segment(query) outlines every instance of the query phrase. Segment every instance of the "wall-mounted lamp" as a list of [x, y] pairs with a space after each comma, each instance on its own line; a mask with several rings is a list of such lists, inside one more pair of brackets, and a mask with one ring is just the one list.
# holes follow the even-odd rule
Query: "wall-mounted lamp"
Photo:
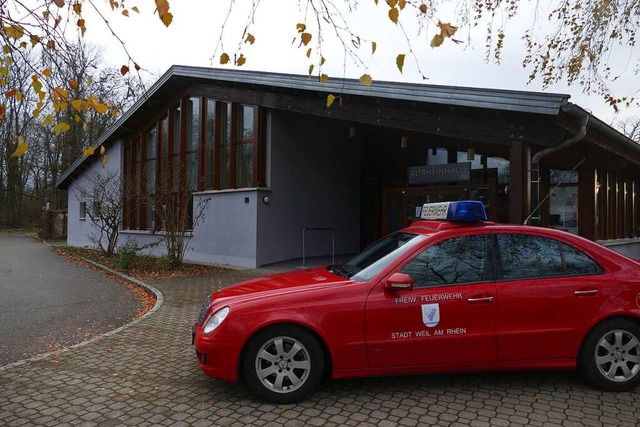
[[475, 158], [475, 152], [473, 148], [471, 147], [467, 149], [467, 160], [469, 161], [473, 161]]
[[402, 136], [401, 138], [400, 145], [402, 149], [406, 149], [408, 145], [408, 137], [406, 136]]
[[350, 126], [349, 129], [349, 138], [355, 138], [356, 134], [356, 127], [354, 126]]
[[264, 195], [262, 199], [264, 204], [269, 204], [270, 202], [270, 197], [268, 195]]

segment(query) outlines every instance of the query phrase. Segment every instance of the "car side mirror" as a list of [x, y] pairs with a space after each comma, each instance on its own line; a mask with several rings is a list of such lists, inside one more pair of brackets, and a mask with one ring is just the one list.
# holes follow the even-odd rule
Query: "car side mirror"
[[385, 282], [385, 289], [394, 292], [402, 290], [409, 290], [413, 289], [413, 279], [409, 275], [402, 273], [393, 273]]

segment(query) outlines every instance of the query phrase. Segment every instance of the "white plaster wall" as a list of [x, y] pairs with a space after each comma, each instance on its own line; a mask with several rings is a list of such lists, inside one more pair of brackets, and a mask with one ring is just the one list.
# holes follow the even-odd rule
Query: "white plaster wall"
[[185, 259], [197, 262], [218, 264], [252, 268], [256, 267], [257, 233], [257, 190], [246, 190], [198, 193], [194, 198], [194, 209], [204, 200], [208, 199], [203, 217], [203, 221], [195, 226], [190, 246], [185, 255]]
[[[102, 156], [92, 163], [90, 167], [81, 174], [70, 184], [68, 191], [67, 244], [71, 246], [84, 247], [86, 246], [93, 247], [95, 246], [88, 237], [93, 233], [97, 233], [97, 229], [88, 216], [83, 220], [79, 219], [80, 211], [80, 189], [88, 186], [89, 182], [89, 177], [94, 173], [103, 173], [107, 171], [113, 172], [122, 170], [122, 148], [121, 141], [117, 141], [105, 152], [109, 157], [109, 161], [106, 167], [103, 167], [102, 160]], [[87, 202], [87, 212], [91, 207], [91, 203]]]
[[[306, 116], [295, 113], [271, 110], [268, 115], [267, 150], [267, 184], [271, 193], [261, 194], [258, 201], [257, 252], [257, 264], [262, 265], [279, 261], [302, 257], [302, 228], [321, 227], [335, 229], [335, 254], [348, 254], [357, 252], [360, 248], [360, 147], [357, 140], [348, 138], [348, 122]], [[329, 232], [308, 232], [306, 242], [306, 256], [330, 255], [331, 251], [331, 240]], [[267, 194], [270, 198], [270, 204], [262, 203], [262, 196]]]

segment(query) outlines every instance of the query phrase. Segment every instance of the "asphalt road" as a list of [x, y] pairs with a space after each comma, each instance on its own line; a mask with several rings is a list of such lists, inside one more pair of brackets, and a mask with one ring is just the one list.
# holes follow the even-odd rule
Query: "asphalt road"
[[27, 236], [15, 234], [0, 235], [0, 366], [69, 346], [114, 329], [130, 321], [142, 306], [141, 301], [124, 286], [97, 273], [75, 264], [56, 254], [45, 244]]

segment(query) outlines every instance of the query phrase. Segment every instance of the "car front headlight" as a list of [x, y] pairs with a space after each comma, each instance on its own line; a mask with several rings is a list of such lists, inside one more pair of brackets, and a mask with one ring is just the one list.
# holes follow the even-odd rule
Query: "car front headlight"
[[230, 310], [228, 306], [227, 306], [217, 311], [208, 318], [204, 326], [203, 330], [205, 334], [208, 334], [216, 329], [223, 321], [227, 316]]

